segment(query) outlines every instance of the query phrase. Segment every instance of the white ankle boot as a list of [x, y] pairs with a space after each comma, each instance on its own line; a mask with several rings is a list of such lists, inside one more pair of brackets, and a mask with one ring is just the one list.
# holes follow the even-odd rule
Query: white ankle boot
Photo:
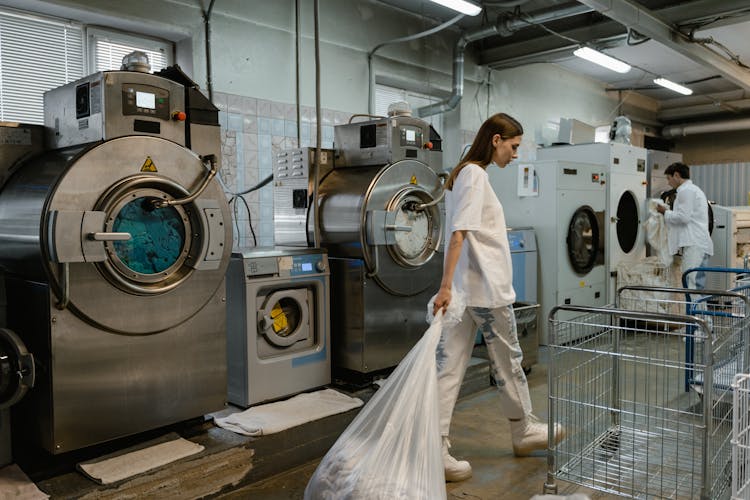
[[[548, 445], [548, 424], [541, 422], [533, 415], [526, 416], [526, 418], [514, 421], [510, 420], [512, 440], [514, 453], [517, 457], [527, 456], [533, 452], [539, 450], [547, 449]], [[555, 424], [554, 430], [555, 434], [555, 444], [560, 442], [565, 435], [565, 431], [559, 424]]]
[[468, 461], [458, 461], [449, 454], [450, 443], [447, 436], [443, 436], [442, 441], [442, 454], [446, 481], [454, 482], [466, 480], [472, 476], [472, 470]]

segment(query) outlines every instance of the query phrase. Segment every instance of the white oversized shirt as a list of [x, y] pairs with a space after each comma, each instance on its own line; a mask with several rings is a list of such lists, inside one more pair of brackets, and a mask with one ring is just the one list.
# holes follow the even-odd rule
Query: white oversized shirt
[[453, 289], [463, 293], [467, 306], [493, 308], [511, 305], [515, 300], [515, 293], [512, 284], [512, 263], [503, 208], [490, 184], [487, 172], [476, 164], [467, 164], [454, 180], [453, 189], [446, 191], [445, 201], [447, 222], [446, 227], [446, 255], [452, 233], [459, 230], [466, 230], [466, 235], [453, 277]]
[[707, 199], [702, 190], [687, 179], [678, 187], [673, 209], [666, 211], [664, 215], [667, 226], [668, 245], [670, 254], [676, 254], [681, 247], [699, 247], [705, 254], [713, 255], [713, 245], [708, 228], [708, 212]]

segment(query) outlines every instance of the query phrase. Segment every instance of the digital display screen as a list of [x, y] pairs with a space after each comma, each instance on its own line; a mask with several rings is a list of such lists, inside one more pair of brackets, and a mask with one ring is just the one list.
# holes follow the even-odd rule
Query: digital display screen
[[136, 103], [137, 107], [142, 108], [151, 109], [155, 109], [155, 94], [146, 92], [136, 91]]
[[312, 271], [312, 263], [306, 262], [305, 262], [301, 264], [301, 267], [302, 271]]
[[416, 131], [412, 129], [407, 129], [405, 130], [406, 136], [406, 140], [409, 142], [414, 142], [416, 139]]

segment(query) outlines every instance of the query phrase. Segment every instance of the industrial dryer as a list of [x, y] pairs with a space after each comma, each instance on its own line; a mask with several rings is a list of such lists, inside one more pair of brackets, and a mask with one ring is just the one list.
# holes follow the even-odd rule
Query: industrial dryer
[[292, 175], [282, 179], [278, 174], [289, 172], [307, 172], [308, 168], [296, 169], [292, 165], [310, 164], [306, 152], [280, 157], [275, 168], [275, 213], [284, 215], [276, 220], [277, 234], [285, 242], [313, 242], [316, 220], [319, 227], [319, 245], [328, 251], [331, 276], [331, 301], [335, 308], [331, 315], [332, 367], [339, 377], [356, 378], [397, 365], [424, 332], [426, 306], [431, 296], [437, 292], [442, 273], [443, 207], [441, 203], [442, 185], [440, 172], [441, 152], [435, 145], [439, 139], [428, 123], [407, 115], [395, 115], [390, 117], [334, 126], [335, 155], [331, 166], [329, 151], [322, 160], [317, 200], [305, 210], [305, 188], [311, 184]]
[[[230, 214], [223, 191], [215, 180], [220, 150], [217, 110], [189, 83], [142, 72], [124, 70], [97, 73], [45, 93], [45, 123], [49, 150], [26, 161], [12, 174], [0, 194], [0, 265], [7, 274], [8, 324], [36, 359], [36, 385], [12, 410], [14, 454], [38, 447], [57, 454], [203, 415], [222, 408], [226, 400], [225, 275], [231, 249]], [[191, 144], [200, 149], [203, 156], [188, 148]]]
[[655, 150], [647, 150], [647, 198], [659, 198], [663, 193], [672, 189], [667, 182], [666, 176], [664, 173], [665, 169], [670, 165], [677, 162], [682, 162], [682, 154]]
[[[538, 283], [541, 325], [540, 344], [546, 345], [548, 340], [546, 315], [558, 304], [572, 304], [594, 306], [606, 306], [606, 276], [604, 262], [604, 219], [606, 207], [606, 177], [600, 165], [566, 161], [539, 161], [532, 164], [514, 163], [502, 169], [488, 168], [490, 182], [504, 208], [507, 224], [514, 226], [528, 225], [535, 229], [539, 262]], [[536, 188], [525, 189], [533, 184]]]
[[643, 225], [648, 215], [646, 208], [646, 159], [647, 153], [645, 149], [627, 144], [611, 142], [555, 146], [537, 150], [537, 159], [542, 160], [553, 160], [572, 161], [600, 165], [607, 178], [605, 184], [607, 197], [604, 228], [605, 250], [605, 264], [607, 271], [607, 300], [613, 302], [616, 290], [617, 268], [621, 263], [632, 262], [641, 262], [646, 256], [645, 230]]

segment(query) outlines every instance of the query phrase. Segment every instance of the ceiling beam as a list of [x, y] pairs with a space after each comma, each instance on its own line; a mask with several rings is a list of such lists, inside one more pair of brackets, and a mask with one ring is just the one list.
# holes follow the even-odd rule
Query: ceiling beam
[[714, 69], [727, 79], [746, 90], [750, 90], [750, 72], [703, 46], [688, 40], [687, 36], [681, 33], [675, 28], [660, 18], [653, 12], [630, 0], [577, 0], [581, 3], [598, 11], [604, 15], [643, 35], [648, 37], [697, 62]]
[[[479, 56], [479, 63], [490, 67], [499, 68], [516, 66], [526, 56], [536, 62], [544, 60], [544, 56], [540, 57], [538, 52], [547, 53], [546, 63], [550, 60], [550, 52], [555, 49], [560, 49], [558, 58], [572, 57], [572, 50], [563, 52], [562, 47], [576, 48], [561, 38], [546, 35], [519, 42], [506, 41], [500, 45], [482, 50]], [[677, 6], [668, 7], [657, 11], [659, 16], [670, 21], [679, 26], [715, 18], [722, 18], [721, 20], [711, 24], [711, 28], [745, 21], [749, 18], [738, 14], [746, 11], [749, 17], [747, 0], [724, 0], [719, 4], [714, 0], [696, 0], [689, 2], [684, 2]], [[604, 39], [612, 40], [619, 36], [621, 41], [625, 39], [626, 28], [620, 23], [609, 19], [592, 24], [561, 31], [562, 35], [581, 42], [594, 44], [595, 49], [611, 46], [607, 43], [600, 46], [598, 42]]]

